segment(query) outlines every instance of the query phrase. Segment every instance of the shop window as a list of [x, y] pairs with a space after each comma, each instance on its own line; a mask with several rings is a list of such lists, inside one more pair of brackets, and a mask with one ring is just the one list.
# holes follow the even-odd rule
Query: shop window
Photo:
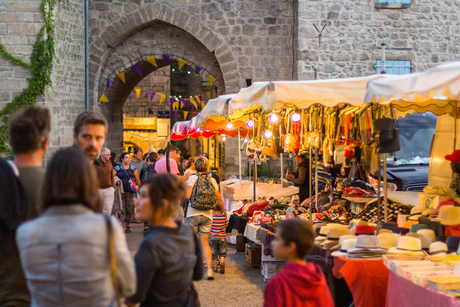
[[[411, 61], [403, 60], [386, 60], [385, 63], [385, 72], [388, 74], [400, 75], [409, 74], [411, 73], [411, 67], [412, 69]], [[376, 74], [381, 74], [382, 70], [382, 61], [378, 59], [375, 66], [376, 70]]]
[[376, 0], [375, 7], [377, 8], [402, 9], [409, 8], [411, 4], [411, 0]]

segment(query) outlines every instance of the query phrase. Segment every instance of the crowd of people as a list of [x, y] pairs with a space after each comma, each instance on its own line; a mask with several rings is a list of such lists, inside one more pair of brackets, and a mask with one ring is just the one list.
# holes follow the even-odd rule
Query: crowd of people
[[[45, 171], [42, 167], [43, 159], [48, 149], [51, 129], [51, 117], [48, 109], [32, 105], [22, 110], [11, 119], [9, 127], [9, 140], [13, 155], [11, 162], [0, 159], [1, 181], [0, 198], [0, 306], [124, 306], [199, 306], [199, 301], [192, 282], [205, 277], [213, 281], [215, 272], [225, 273], [226, 244], [225, 233], [227, 214], [218, 187], [218, 182], [209, 173], [209, 160], [204, 156], [194, 157], [178, 162], [180, 151], [174, 145], [170, 145], [168, 155], [153, 148], [143, 155], [141, 150], [136, 151], [132, 160], [128, 152], [121, 153], [117, 162], [115, 153], [104, 147], [108, 128], [106, 119], [100, 113], [85, 111], [77, 116], [74, 126], [74, 146], [56, 150], [47, 164]], [[313, 246], [313, 231], [311, 225], [301, 220], [286, 220], [280, 224], [275, 249], [278, 258], [293, 263], [268, 283], [265, 306], [282, 306], [287, 299], [291, 306], [333, 306], [323, 274], [305, 262], [305, 257]], [[131, 233], [130, 224], [134, 221], [143, 221], [145, 237], [133, 261], [128, 250], [125, 233]], [[293, 288], [288, 283], [302, 278], [307, 280], [300, 286]]]

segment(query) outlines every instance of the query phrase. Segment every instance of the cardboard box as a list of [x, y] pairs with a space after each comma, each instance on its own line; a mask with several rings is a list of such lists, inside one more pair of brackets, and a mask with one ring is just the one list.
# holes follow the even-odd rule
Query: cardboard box
[[271, 279], [274, 276], [281, 270], [285, 263], [284, 261], [270, 261], [268, 262], [263, 262], [261, 272], [264, 277], [264, 280], [267, 281]]
[[245, 254], [245, 261], [246, 265], [254, 267], [255, 266], [260, 266], [261, 264], [261, 246], [257, 244], [252, 243], [248, 243], [247, 245], [246, 243]]

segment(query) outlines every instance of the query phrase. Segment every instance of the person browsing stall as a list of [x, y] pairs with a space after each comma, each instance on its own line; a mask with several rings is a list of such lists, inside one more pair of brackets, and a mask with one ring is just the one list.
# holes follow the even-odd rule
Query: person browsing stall
[[272, 245], [276, 259], [288, 262], [268, 283], [265, 289], [264, 298], [264, 307], [277, 307], [281, 306], [300, 307], [332, 307], [334, 306], [330, 292], [324, 274], [316, 264], [306, 263], [306, 256], [313, 250], [315, 234], [311, 223], [300, 219], [289, 219], [280, 222]]
[[299, 198], [301, 203], [310, 196], [309, 195], [311, 184], [309, 180], [309, 160], [302, 155], [296, 154], [295, 157], [298, 163], [296, 172], [290, 172], [286, 175], [286, 179], [294, 183], [295, 187], [299, 187]]

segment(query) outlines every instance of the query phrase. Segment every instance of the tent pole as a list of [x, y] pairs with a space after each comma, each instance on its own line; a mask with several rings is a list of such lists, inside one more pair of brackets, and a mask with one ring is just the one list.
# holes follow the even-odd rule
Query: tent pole
[[387, 160], [386, 161], [387, 154], [383, 154], [384, 163], [383, 164], [384, 170], [383, 168], [384, 176], [384, 220], [386, 224], [387, 222], [387, 207], [388, 203], [387, 198]]
[[281, 173], [281, 187], [284, 188], [284, 184], [283, 180], [284, 176], [284, 171], [283, 167], [284, 169], [283, 160], [283, 153], [280, 153], [280, 157]]
[[242, 179], [242, 167], [241, 148], [240, 149], [241, 143], [241, 132], [239, 127], [238, 129], [238, 144], [239, 162], [239, 180], [241, 183]]
[[257, 163], [254, 159], [253, 165], [254, 165], [253, 187], [253, 202], [256, 202], [256, 190], [257, 174]]
[[380, 225], [381, 207], [381, 193], [380, 189], [381, 179], [381, 154], [379, 154], [378, 157], [379, 162], [378, 165], [378, 205], [377, 216], [378, 214], [377, 223], [377, 235], [379, 232]]
[[310, 221], [313, 222], [312, 215], [312, 200], [311, 202], [312, 195], [312, 191], [311, 186], [312, 178], [311, 174], [312, 170], [312, 154], [311, 145], [309, 148], [309, 197], [310, 201], [309, 210]]
[[318, 179], [318, 150], [319, 149], [315, 148], [315, 208], [318, 208], [318, 184], [319, 186]]

